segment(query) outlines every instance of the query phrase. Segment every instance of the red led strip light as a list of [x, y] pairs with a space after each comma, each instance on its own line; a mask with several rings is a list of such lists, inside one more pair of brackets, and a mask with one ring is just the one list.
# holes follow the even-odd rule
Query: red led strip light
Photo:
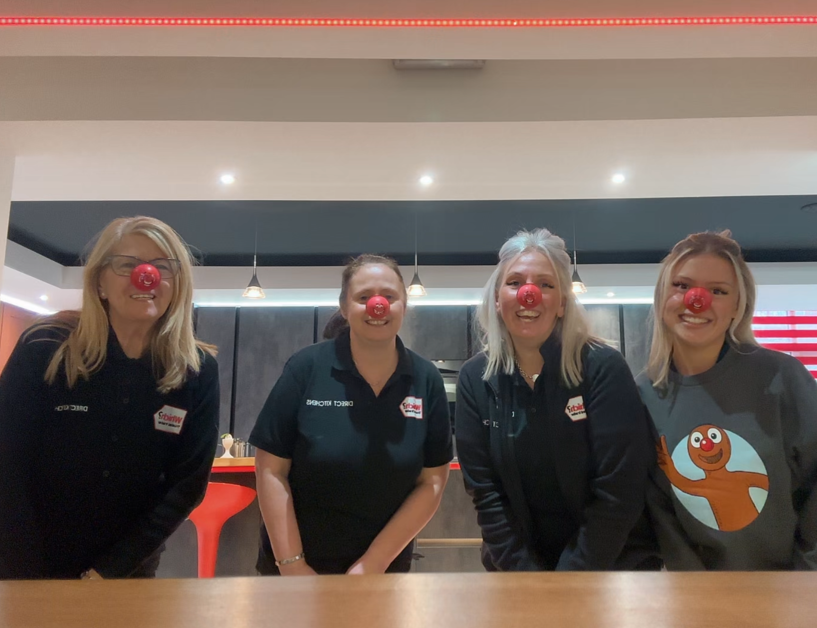
[[352, 27], [493, 28], [608, 27], [647, 26], [715, 26], [738, 25], [794, 25], [817, 24], [817, 15], [809, 16], [656, 17], [652, 18], [584, 18], [562, 19], [372, 19], [354, 18], [249, 18], [165, 17], [34, 17], [18, 16], [0, 17], [0, 26], [165, 26], [184, 27], [207, 26], [231, 27], [242, 26], [269, 27]]

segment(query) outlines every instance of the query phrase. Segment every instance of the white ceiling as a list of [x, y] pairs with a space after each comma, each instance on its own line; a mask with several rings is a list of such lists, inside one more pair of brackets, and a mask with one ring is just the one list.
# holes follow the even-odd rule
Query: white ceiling
[[[234, 199], [271, 200], [543, 199], [804, 194], [817, 194], [817, 117], [797, 117], [619, 121], [466, 123], [429, 124], [162, 122], [32, 122], [0, 124], [18, 154], [12, 195], [14, 200], [147, 200]], [[218, 183], [221, 172], [234, 172], [238, 182], [228, 188]], [[435, 184], [425, 189], [416, 183], [422, 173], [433, 173]], [[613, 185], [610, 177], [620, 171], [628, 177], [623, 185]]]
[[[32, 28], [0, 29], [0, 147], [17, 155], [12, 200], [250, 199], [345, 200], [585, 198], [817, 194], [817, 26], [582, 29], [312, 29]], [[284, 0], [275, 3], [275, 15], [366, 17], [610, 17], [674, 15], [801, 15], [817, 13], [816, 0], [618, 0], [614, 16], [606, 0], [543, 1], [421, 0], [411, 5], [364, 0]], [[131, 1], [75, 0], [69, 9], [76, 15], [225, 15], [225, 3], [213, 0]], [[76, 287], [41, 275], [6, 266], [2, 293], [33, 302], [50, 288], [52, 306], [72, 304]], [[587, 269], [585, 280], [604, 296], [609, 289], [626, 298], [649, 298], [650, 285], [641, 268]], [[488, 58], [486, 70], [471, 72], [395, 72], [388, 61], [394, 58]], [[477, 298], [473, 271], [451, 269], [445, 278], [429, 268], [422, 274], [437, 300]], [[806, 280], [766, 279], [766, 303], [817, 309]], [[205, 268], [199, 275], [199, 300], [232, 301], [246, 280], [244, 269], [234, 269], [227, 285]], [[3, 0], [0, 15], [65, 15], [66, 3], [44, 0]], [[335, 300], [335, 269], [302, 292], [280, 293], [281, 300]], [[272, 15], [269, 2], [236, 0], [229, 5], [230, 15]], [[295, 271], [261, 269], [262, 285], [273, 285]], [[237, 184], [225, 189], [216, 179], [225, 171], [235, 172]], [[431, 188], [419, 188], [417, 178], [428, 171], [437, 179]], [[609, 182], [616, 171], [628, 176], [623, 186]], [[810, 278], [815, 268], [797, 265]]]

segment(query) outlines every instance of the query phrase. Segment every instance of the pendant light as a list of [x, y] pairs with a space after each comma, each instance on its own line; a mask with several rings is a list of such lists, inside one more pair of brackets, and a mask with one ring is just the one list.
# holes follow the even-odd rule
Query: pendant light
[[265, 294], [259, 283], [257, 276], [257, 231], [256, 229], [255, 238], [255, 244], [253, 260], [253, 275], [247, 287], [241, 297], [253, 299], [265, 299]]
[[573, 217], [573, 262], [572, 285], [572, 290], [574, 294], [582, 294], [587, 292], [587, 288], [581, 279], [577, 267], [576, 239], [575, 222], [575, 217]]
[[415, 209], [414, 218], [415, 218], [414, 231], [415, 240], [414, 247], [414, 275], [408, 287], [407, 292], [409, 296], [416, 297], [426, 296], [426, 290], [422, 282], [419, 277], [418, 268], [417, 225], [417, 212]]

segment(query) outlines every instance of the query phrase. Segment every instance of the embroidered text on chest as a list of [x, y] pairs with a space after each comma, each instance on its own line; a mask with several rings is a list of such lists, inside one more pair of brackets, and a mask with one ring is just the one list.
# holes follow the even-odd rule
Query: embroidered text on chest
[[354, 402], [350, 400], [324, 400], [306, 399], [306, 406], [323, 407], [354, 407]]
[[73, 412], [88, 412], [88, 406], [84, 405], [59, 405], [54, 408], [55, 411], [60, 412], [68, 411]]
[[176, 434], [180, 434], [187, 412], [186, 410], [181, 409], [166, 405], [154, 414], [154, 426], [156, 430]]

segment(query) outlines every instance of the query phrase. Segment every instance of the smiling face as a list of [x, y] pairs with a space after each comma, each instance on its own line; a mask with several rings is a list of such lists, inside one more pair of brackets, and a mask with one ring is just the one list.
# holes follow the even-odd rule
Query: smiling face
[[690, 433], [688, 441], [688, 453], [693, 463], [704, 471], [714, 471], [724, 468], [731, 458], [731, 444], [727, 432], [713, 425], [703, 425], [696, 428]]
[[[174, 278], [162, 279], [149, 290], [143, 291], [136, 288], [131, 282], [131, 277], [115, 274], [108, 263], [101, 272], [98, 284], [100, 298], [108, 304], [108, 314], [112, 325], [119, 328], [131, 326], [149, 327], [156, 323], [166, 312], [172, 300]], [[111, 255], [122, 255], [131, 256], [143, 261], [148, 261], [169, 257], [149, 237], [139, 234], [130, 234], [123, 237], [111, 251]]]
[[[703, 350], [722, 347], [732, 321], [737, 315], [739, 301], [738, 284], [734, 268], [730, 262], [716, 255], [704, 254], [687, 258], [677, 265], [671, 278], [671, 284], [664, 303], [662, 319], [673, 339], [674, 347], [686, 350]], [[690, 288], [706, 288], [712, 295], [711, 307], [700, 313], [696, 313], [689, 309], [683, 299]]]
[[[551, 334], [559, 318], [564, 315], [564, 303], [559, 288], [557, 275], [550, 260], [543, 254], [536, 251], [528, 251], [520, 255], [507, 266], [496, 295], [496, 307], [515, 345], [541, 346]], [[517, 290], [527, 283], [533, 284], [540, 288], [543, 298], [535, 307], [527, 308], [522, 306], [517, 299]]]
[[[383, 264], [366, 264], [358, 269], [350, 279], [346, 299], [341, 305], [341, 312], [348, 322], [351, 332], [361, 340], [376, 341], [387, 341], [395, 338], [401, 327], [406, 305], [405, 291], [398, 275], [390, 268]], [[367, 313], [366, 306], [369, 299], [374, 296], [382, 296], [390, 303], [389, 314], [381, 318], [374, 318]]]

